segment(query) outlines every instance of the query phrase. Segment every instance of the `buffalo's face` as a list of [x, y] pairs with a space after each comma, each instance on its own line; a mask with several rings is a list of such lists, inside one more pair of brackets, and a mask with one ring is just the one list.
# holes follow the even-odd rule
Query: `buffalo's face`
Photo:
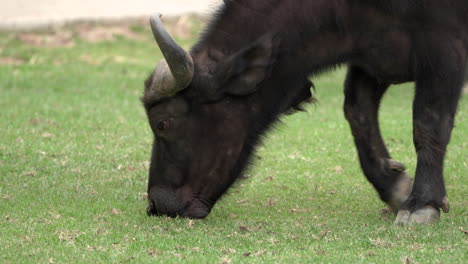
[[154, 142], [149, 175], [148, 194], [149, 202], [148, 213], [152, 215], [159, 215], [180, 216], [194, 218], [203, 218], [207, 216], [216, 201], [235, 179], [237, 174], [234, 169], [240, 157], [246, 138], [247, 121], [245, 116], [249, 111], [241, 100], [233, 98], [226, 98], [217, 102], [204, 104], [194, 103], [182, 97], [174, 97], [155, 106], [148, 110], [149, 123], [154, 134]]
[[[149, 175], [148, 194], [149, 201], [148, 214], [201, 218], [206, 217], [215, 203], [239, 175], [246, 164], [261, 128], [258, 115], [262, 111], [273, 111], [262, 109], [258, 103], [265, 94], [259, 94], [259, 86], [265, 86], [276, 56], [277, 41], [273, 35], [265, 35], [248, 46], [236, 51], [222, 52], [207, 44], [193, 49], [191, 54], [183, 50], [170, 36], [164, 28], [158, 16], [153, 16], [150, 21], [154, 36], [165, 58], [156, 68], [145, 83], [145, 92], [142, 98], [154, 136], [154, 141]], [[310, 97], [310, 82], [306, 79], [298, 79], [298, 83], [291, 86], [298, 87], [297, 94], [291, 93], [286, 105], [274, 105], [275, 111], [282, 112], [297, 105]]]

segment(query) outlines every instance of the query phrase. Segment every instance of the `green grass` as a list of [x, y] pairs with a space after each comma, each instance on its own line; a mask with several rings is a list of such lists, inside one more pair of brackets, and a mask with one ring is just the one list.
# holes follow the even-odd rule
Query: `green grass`
[[[251, 177], [236, 184], [216, 205], [207, 219], [199, 221], [146, 216], [144, 196], [152, 137], [140, 100], [143, 80], [161, 57], [146, 27], [131, 25], [133, 31], [146, 37], [137, 40], [119, 37], [115, 40], [95, 43], [84, 41], [74, 32], [73, 47], [39, 47], [23, 43], [17, 33], [0, 33], [0, 58], [13, 57], [25, 62], [19, 65], [0, 65], [0, 263], [98, 263], [119, 262], [142, 263], [153, 262], [178, 263], [363, 263], [466, 263], [468, 248], [468, 226], [466, 137], [468, 129], [466, 117], [468, 102], [465, 97], [461, 101], [445, 167], [447, 189], [452, 207], [450, 214], [443, 214], [440, 222], [434, 225], [398, 227], [392, 225], [395, 216], [382, 213], [383, 204], [361, 173], [348, 126], [342, 114], [342, 86], [344, 69], [315, 79], [319, 104], [308, 106], [308, 112], [288, 116], [269, 136], [258, 152], [259, 158], [248, 173]], [[412, 85], [392, 87], [384, 99], [381, 115], [382, 129], [389, 148], [395, 158], [405, 163], [412, 174], [415, 168], [415, 158], [411, 135], [411, 117]], [[180, 39], [186, 48], [193, 43], [192, 39]]]

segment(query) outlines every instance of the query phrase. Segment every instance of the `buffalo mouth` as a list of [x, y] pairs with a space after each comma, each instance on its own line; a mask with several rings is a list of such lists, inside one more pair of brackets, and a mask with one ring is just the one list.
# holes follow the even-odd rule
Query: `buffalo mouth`
[[174, 192], [164, 189], [156, 187], [153, 187], [149, 193], [148, 197], [149, 201], [147, 211], [148, 216], [167, 216], [172, 218], [179, 217], [195, 219], [202, 219], [207, 217], [210, 212], [212, 207], [212, 203], [207, 203], [204, 199], [194, 198], [185, 202], [183, 202], [177, 199]]
[[165, 216], [173, 218], [178, 217], [176, 216], [181, 215], [177, 212], [164, 212], [158, 211], [156, 207], [155, 202], [150, 200], [147, 209], [147, 215], [150, 216]]
[[206, 206], [196, 201], [192, 202], [185, 208], [176, 212], [167, 212], [169, 211], [162, 212], [158, 211], [156, 206], [154, 202], [150, 201], [147, 208], [147, 212], [148, 216], [166, 216], [172, 218], [180, 217], [184, 218], [197, 219], [202, 219], [206, 218], [209, 214], [210, 213], [210, 209]]

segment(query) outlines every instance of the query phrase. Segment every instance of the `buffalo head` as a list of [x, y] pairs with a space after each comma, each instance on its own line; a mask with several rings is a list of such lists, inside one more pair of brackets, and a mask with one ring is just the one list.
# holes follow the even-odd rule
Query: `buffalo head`
[[207, 216], [215, 203], [243, 171], [261, 132], [273, 122], [278, 114], [295, 107], [310, 97], [310, 82], [305, 78], [291, 85], [301, 87], [296, 94], [286, 96], [281, 104], [265, 106], [266, 94], [259, 91], [264, 87], [273, 84], [269, 81], [276, 58], [278, 42], [272, 34], [266, 35], [247, 45], [236, 50], [228, 51], [211, 47], [207, 44], [195, 46], [190, 53], [183, 50], [165, 30], [158, 15], [151, 17], [150, 22], [155, 39], [166, 60], [161, 61], [145, 83], [145, 91], [142, 100], [146, 110], [150, 126], [154, 134], [154, 139], [148, 183], [148, 215], [161, 215], [203, 218]]

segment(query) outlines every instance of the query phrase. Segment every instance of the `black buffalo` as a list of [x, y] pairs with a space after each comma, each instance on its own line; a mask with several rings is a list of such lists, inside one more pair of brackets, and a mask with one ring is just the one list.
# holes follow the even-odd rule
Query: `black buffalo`
[[[262, 136], [282, 114], [300, 109], [301, 104], [312, 100], [308, 77], [331, 69], [341, 64], [348, 64], [348, 71], [344, 87], [345, 98], [344, 111], [351, 128], [363, 172], [383, 200], [397, 213], [396, 224], [431, 223], [440, 219], [440, 209], [448, 213], [449, 205], [443, 179], [443, 162], [463, 84], [468, 58], [468, 1], [463, 0], [226, 0], [194, 47], [188, 53], [178, 46], [165, 30], [158, 15], [150, 19], [154, 36], [165, 58], [156, 68], [146, 81], [143, 101], [154, 137], [148, 187], [149, 201], [148, 214], [201, 218], [206, 217], [216, 202], [245, 169]], [[378, 122], [379, 102], [389, 85], [415, 81], [415, 94], [413, 108], [413, 136], [418, 159], [414, 182], [406, 173], [404, 165], [392, 159], [381, 137]]]

